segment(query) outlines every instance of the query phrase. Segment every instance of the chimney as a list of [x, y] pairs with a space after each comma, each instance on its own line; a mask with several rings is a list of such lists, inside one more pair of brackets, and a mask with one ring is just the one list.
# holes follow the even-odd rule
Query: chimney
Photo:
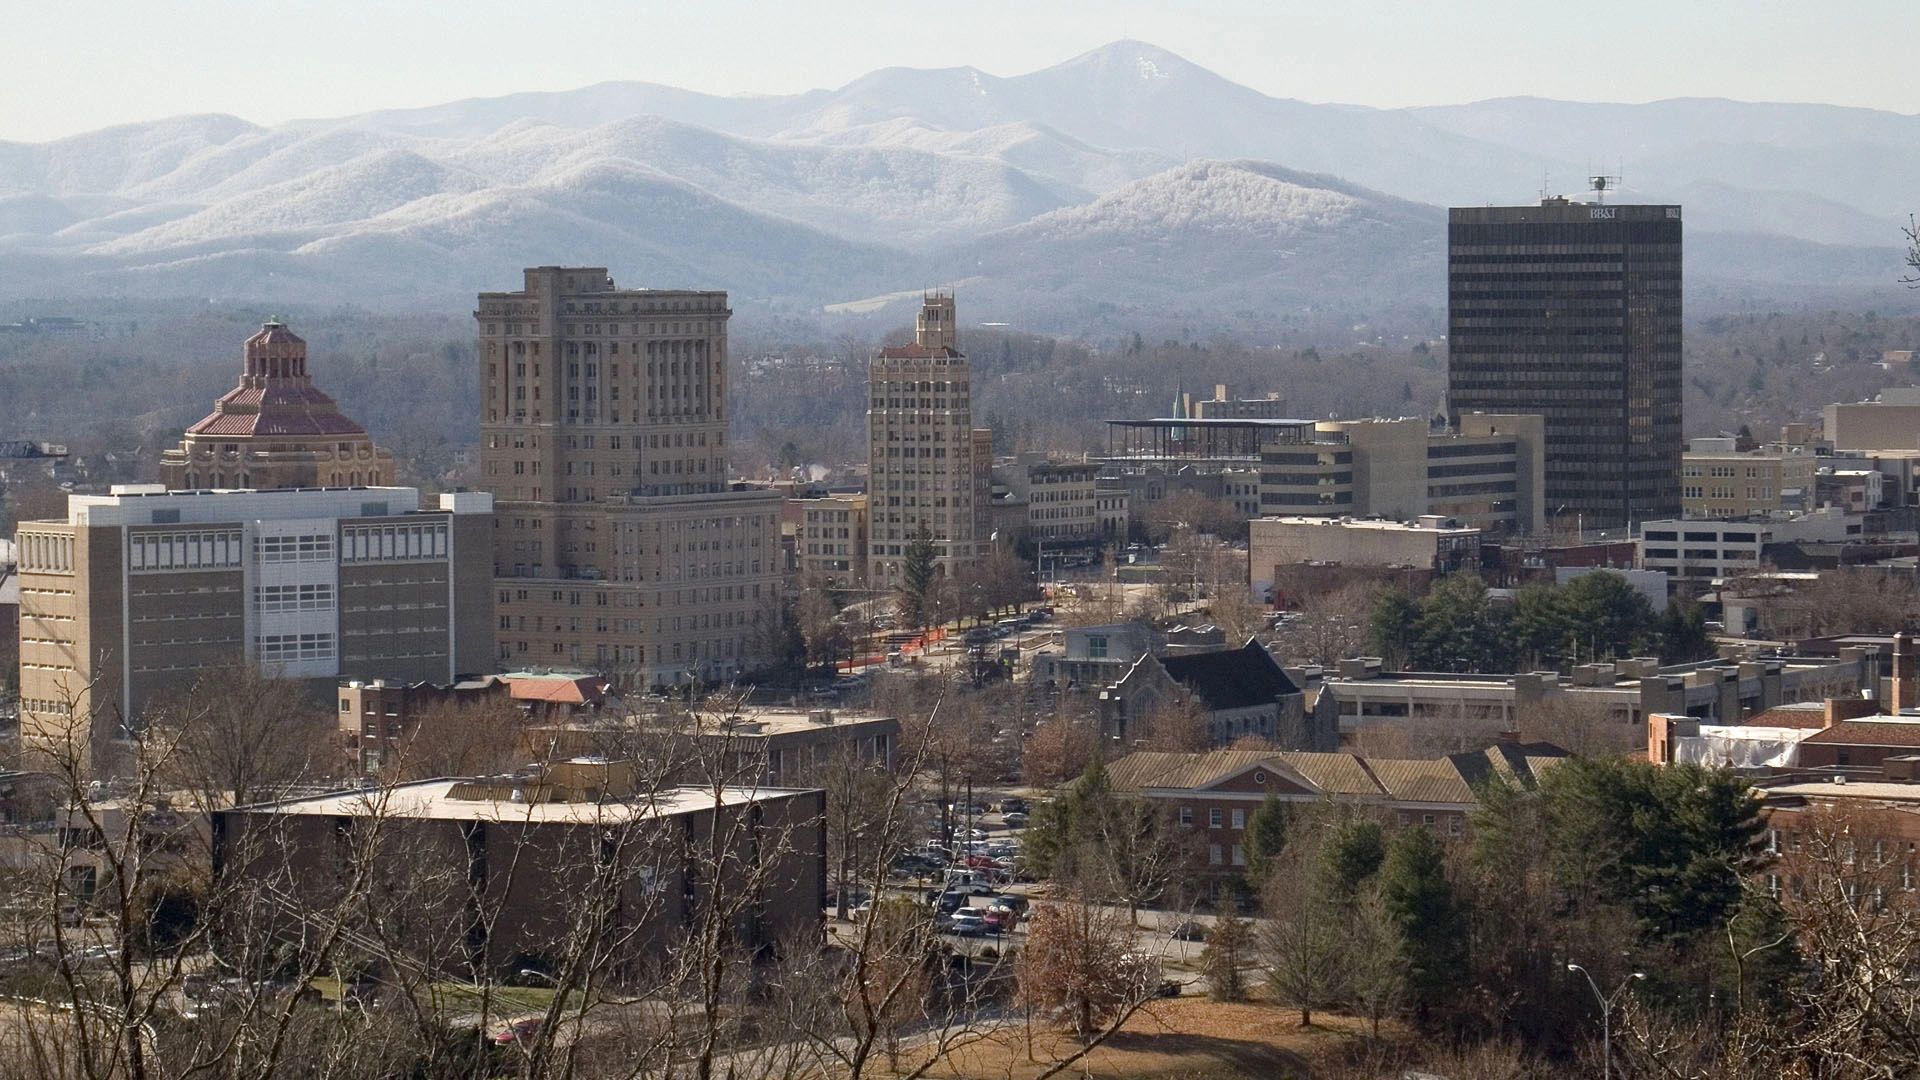
[[1916, 698], [1914, 641], [1910, 634], [1903, 630], [1893, 636], [1893, 663], [1890, 714], [1899, 716], [1920, 703]]
[[1841, 722], [1873, 715], [1879, 711], [1874, 700], [1861, 698], [1846, 698], [1838, 699], [1830, 698], [1825, 701], [1823, 728], [1830, 728]]

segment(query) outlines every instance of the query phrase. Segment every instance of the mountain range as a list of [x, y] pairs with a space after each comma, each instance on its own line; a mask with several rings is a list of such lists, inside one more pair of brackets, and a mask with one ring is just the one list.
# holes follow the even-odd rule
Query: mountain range
[[1383, 109], [1272, 98], [1143, 42], [1121, 41], [1032, 74], [1001, 78], [975, 69], [883, 69], [837, 89], [767, 97], [723, 97], [633, 81], [261, 127], [229, 116], [195, 116], [115, 127], [42, 144], [0, 143], [0, 296], [127, 295], [356, 303], [379, 307], [466, 304], [477, 289], [510, 287], [523, 264], [606, 264], [623, 284], [729, 288], [743, 313], [814, 314], [879, 310], [924, 284], [966, 289], [971, 314], [1052, 329], [1210, 319], [1248, 328], [1296, 324], [1308, 314], [1353, 321], [1396, 308], [1437, 310], [1444, 298], [1444, 205], [1528, 202], [1545, 190], [1578, 192], [1591, 172], [1624, 176], [1615, 199], [1685, 204], [1690, 306], [1771, 303], [1899, 304], [1900, 232], [1920, 167], [1920, 117], [1853, 108], [1688, 99], [1627, 106], [1514, 98], [1443, 107]]

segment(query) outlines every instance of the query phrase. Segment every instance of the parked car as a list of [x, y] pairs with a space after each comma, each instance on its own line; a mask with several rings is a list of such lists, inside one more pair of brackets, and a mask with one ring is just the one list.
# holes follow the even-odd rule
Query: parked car
[[863, 923], [871, 914], [873, 906], [873, 901], [869, 899], [852, 909], [849, 913], [850, 920], [856, 923]]
[[1015, 811], [1006, 814], [1004, 818], [1005, 823], [1009, 829], [1024, 829], [1029, 822], [1029, 815], [1024, 812]]
[[1206, 925], [1194, 920], [1185, 920], [1174, 927], [1170, 935], [1173, 939], [1189, 942], [1202, 942], [1206, 940], [1208, 929]]
[[943, 915], [948, 915], [962, 907], [967, 906], [968, 894], [953, 890], [948, 890], [938, 894], [935, 905], [938, 912]]
[[980, 909], [969, 907], [961, 907], [952, 912], [948, 918], [946, 926], [947, 932], [963, 936], [984, 936], [987, 932], [985, 912]]
[[895, 860], [892, 867], [895, 873], [905, 876], [929, 876], [937, 873], [947, 865], [947, 860], [939, 856], [915, 853], [909, 853]]
[[492, 1043], [503, 1046], [512, 1044], [518, 1041], [529, 1039], [536, 1035], [545, 1024], [542, 1018], [534, 1017], [513, 1021], [496, 1030], [492, 1037]]
[[1007, 906], [997, 904], [987, 908], [983, 917], [987, 928], [997, 933], [1008, 933], [1014, 929], [1020, 916]]
[[[850, 887], [847, 891], [847, 902], [850, 907], [858, 906], [870, 900], [872, 895], [868, 889], [861, 887]], [[824, 898], [824, 906], [828, 908], [837, 908], [839, 904], [838, 890], [830, 887], [827, 891]]]
[[965, 895], [989, 895], [994, 892], [986, 871], [969, 869], [950, 869], [944, 872], [945, 887], [949, 891], [955, 891]]
[[986, 830], [978, 828], [969, 829], [968, 836], [969, 841], [980, 842], [984, 842], [988, 840], [990, 835]]
[[1001, 800], [999, 808], [1002, 813], [1025, 813], [1028, 808], [1027, 799], [1016, 797], [1009, 797]]
[[1028, 911], [1030, 904], [1027, 897], [1015, 894], [1005, 894], [993, 897], [989, 905], [991, 907], [1002, 907], [1010, 909], [1017, 915], [1024, 916]]

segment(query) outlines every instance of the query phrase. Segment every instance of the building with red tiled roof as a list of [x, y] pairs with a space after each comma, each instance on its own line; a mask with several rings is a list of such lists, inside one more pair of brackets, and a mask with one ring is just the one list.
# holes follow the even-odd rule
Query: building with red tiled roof
[[162, 453], [162, 478], [169, 490], [228, 489], [272, 489], [386, 485], [394, 478], [391, 453], [376, 446], [364, 428], [342, 414], [334, 400], [314, 385], [307, 371], [307, 344], [280, 321], [269, 321], [244, 344], [240, 383], [216, 401], [213, 412], [188, 428], [179, 447]]

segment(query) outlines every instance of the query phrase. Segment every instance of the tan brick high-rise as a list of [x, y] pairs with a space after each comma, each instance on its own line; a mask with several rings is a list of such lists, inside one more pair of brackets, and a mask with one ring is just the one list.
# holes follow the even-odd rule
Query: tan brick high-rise
[[343, 415], [333, 399], [316, 387], [308, 373], [307, 344], [282, 323], [271, 320], [244, 343], [242, 372], [238, 385], [215, 402], [214, 412], [188, 428], [179, 447], [162, 453], [162, 479], [169, 490], [220, 489], [268, 489], [387, 485], [394, 477], [391, 453], [376, 446], [364, 428]]
[[903, 556], [923, 528], [935, 544], [940, 568], [947, 573], [978, 555], [988, 518], [980, 494], [990, 488], [989, 460], [975, 461], [984, 454], [990, 460], [990, 434], [972, 427], [970, 365], [958, 345], [955, 303], [951, 294], [935, 293], [924, 297], [913, 344], [883, 348], [869, 365], [869, 584], [878, 590], [897, 586], [902, 580]]
[[480, 293], [476, 316], [483, 387], [482, 458], [484, 482], [496, 495], [498, 519], [494, 550], [498, 608], [497, 643], [502, 664], [592, 669], [640, 687], [730, 676], [753, 667], [779, 585], [778, 493], [729, 484], [726, 454], [727, 298], [723, 291], [616, 289], [604, 267], [527, 268], [522, 291]]

